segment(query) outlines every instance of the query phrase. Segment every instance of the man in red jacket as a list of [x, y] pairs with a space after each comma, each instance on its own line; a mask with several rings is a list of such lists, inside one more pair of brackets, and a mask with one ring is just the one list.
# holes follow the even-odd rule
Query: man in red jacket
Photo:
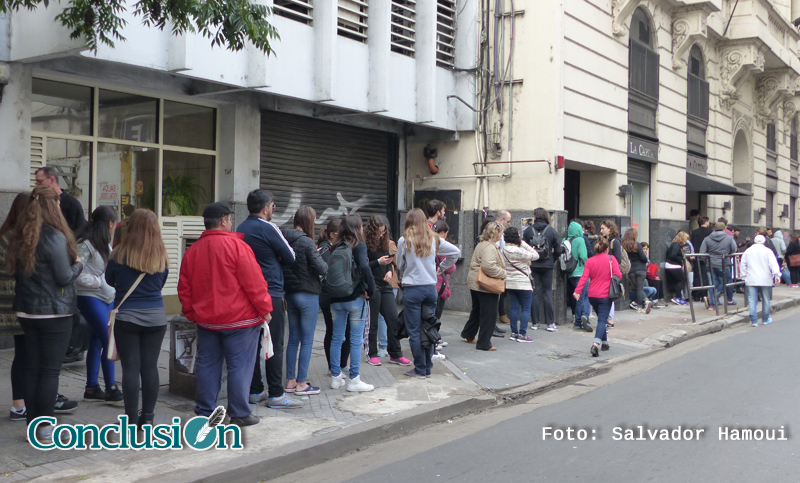
[[181, 264], [178, 291], [184, 317], [197, 324], [198, 353], [195, 367], [197, 386], [195, 414], [208, 417], [217, 406], [217, 398], [221, 386], [222, 360], [226, 360], [228, 375], [227, 387], [228, 397], [228, 412], [232, 424], [247, 426], [259, 423], [258, 417], [252, 415], [248, 400], [261, 326], [271, 320], [272, 302], [266, 282], [252, 250], [243, 240], [243, 235], [232, 231], [232, 209], [226, 202], [216, 202], [206, 207], [203, 214], [206, 231], [186, 252]]

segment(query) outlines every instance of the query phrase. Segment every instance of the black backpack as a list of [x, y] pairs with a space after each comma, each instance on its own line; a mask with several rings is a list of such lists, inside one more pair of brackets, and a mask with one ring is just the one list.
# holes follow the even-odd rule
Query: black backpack
[[551, 252], [550, 242], [548, 238], [545, 234], [547, 230], [547, 226], [540, 232], [535, 229], [536, 228], [531, 227], [533, 235], [529, 243], [539, 256], [539, 259], [544, 259], [549, 257]]
[[355, 262], [352, 249], [346, 242], [342, 241], [333, 247], [328, 259], [328, 270], [323, 281], [327, 290], [328, 295], [332, 298], [340, 298], [347, 297], [354, 293], [361, 281], [361, 273]]

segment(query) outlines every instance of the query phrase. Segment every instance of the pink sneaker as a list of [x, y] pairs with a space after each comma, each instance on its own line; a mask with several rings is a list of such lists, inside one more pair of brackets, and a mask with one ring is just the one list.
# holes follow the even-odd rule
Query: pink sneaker
[[403, 366], [409, 366], [413, 363], [408, 359], [402, 356], [398, 358], [390, 358], [390, 362], [394, 364], [397, 364]]
[[379, 358], [377, 357], [372, 357], [367, 360], [368, 365], [369, 364], [375, 366], [381, 366], [382, 364]]

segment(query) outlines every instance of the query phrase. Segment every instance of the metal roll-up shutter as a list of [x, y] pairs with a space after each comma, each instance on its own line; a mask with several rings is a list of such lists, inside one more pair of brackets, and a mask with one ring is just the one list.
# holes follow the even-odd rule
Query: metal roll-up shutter
[[790, 200], [790, 232], [794, 233], [796, 224], [796, 210], [797, 198], [793, 197]]
[[773, 227], [773, 214], [774, 196], [775, 192], [767, 191], [766, 196], [766, 227]]
[[319, 225], [345, 213], [360, 213], [364, 218], [379, 212], [393, 218], [391, 198], [390, 174], [394, 172], [394, 163], [389, 148], [394, 145], [391, 134], [304, 117], [262, 110], [261, 117], [260, 187], [269, 190], [275, 195], [276, 209], [272, 220], [280, 225], [290, 222], [300, 204], [308, 204], [315, 208]]
[[628, 158], [628, 182], [636, 182], [650, 184], [651, 172], [651, 163]]

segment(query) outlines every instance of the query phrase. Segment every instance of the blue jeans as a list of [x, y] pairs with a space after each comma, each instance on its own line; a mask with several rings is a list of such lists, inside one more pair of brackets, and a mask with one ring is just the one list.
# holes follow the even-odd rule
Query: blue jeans
[[[644, 286], [643, 289], [645, 296], [645, 298], [653, 302], [657, 301], [657, 289], [654, 287]], [[637, 300], [638, 293], [635, 289], [630, 292], [630, 299], [633, 301]]]
[[594, 341], [596, 343], [600, 343], [607, 342], [607, 324], [612, 304], [609, 298], [590, 298], [589, 301], [596, 312], [598, 316], [597, 324]]
[[330, 368], [332, 376], [338, 376], [341, 372], [340, 362], [342, 345], [345, 337], [345, 331], [349, 314], [350, 330], [350, 369], [349, 374], [351, 379], [359, 376], [365, 323], [368, 311], [367, 300], [363, 297], [359, 297], [354, 300], [346, 302], [338, 302], [330, 304], [333, 317], [333, 332], [331, 346]]
[[227, 367], [227, 377], [228, 415], [233, 418], [244, 418], [251, 414], [251, 408], [249, 404], [249, 394], [256, 358], [258, 343], [261, 337], [261, 324], [250, 327], [230, 330], [213, 331], [197, 326], [197, 355], [195, 371], [196, 376], [196, 401], [195, 414], [202, 416], [209, 416], [217, 406], [217, 399], [221, 385], [222, 367], [223, 357]]
[[99, 385], [98, 380], [100, 368], [102, 367], [106, 390], [115, 383], [115, 366], [113, 361], [109, 361], [107, 357], [109, 335], [108, 328], [109, 312], [113, 309], [113, 304], [107, 304], [98, 298], [90, 296], [77, 296], [77, 304], [82, 316], [85, 318], [91, 329], [90, 343], [86, 355], [87, 387], [95, 387]]
[[[510, 298], [510, 311], [509, 315], [511, 328], [511, 332], [515, 334], [526, 335], [529, 319], [532, 300], [532, 290], [527, 290], [506, 289], [506, 292]], [[516, 322], [519, 320], [519, 328]]]
[[753, 324], [757, 324], [758, 320], [757, 305], [759, 293], [761, 295], [762, 305], [762, 322], [766, 321], [770, 318], [771, 310], [771, 304], [772, 286], [746, 286], [746, 292], [751, 322]]
[[[286, 380], [296, 379], [299, 383], [307, 381], [308, 369], [312, 352], [313, 340], [319, 312], [319, 295], [299, 291], [298, 293], [287, 293], [285, 297], [287, 308], [289, 335], [286, 350]], [[299, 361], [297, 356], [298, 345], [300, 349]]]
[[712, 290], [709, 289], [708, 294], [709, 303], [712, 305], [717, 305], [721, 298], [724, 288], [727, 295], [728, 301], [732, 301], [734, 294], [734, 287], [724, 287], [724, 282], [731, 283], [731, 274], [729, 269], [725, 269], [725, 280], [723, 281], [723, 268], [712, 268], [713, 282], [716, 289], [717, 298], [715, 301], [714, 299]]
[[424, 349], [421, 342], [422, 311], [430, 311], [431, 315], [435, 312], [437, 301], [436, 285], [421, 285], [419, 286], [404, 286], [403, 308], [404, 319], [409, 337], [409, 343], [414, 360], [414, 372], [419, 375], [430, 375], [433, 367], [432, 358], [434, 350], [434, 343]]
[[582, 316], [590, 317], [592, 309], [589, 299], [588, 294], [590, 280], [587, 280], [585, 283], [579, 300], [577, 301], [576, 308], [578, 312], [576, 315], [576, 325], [582, 326], [581, 319]]

